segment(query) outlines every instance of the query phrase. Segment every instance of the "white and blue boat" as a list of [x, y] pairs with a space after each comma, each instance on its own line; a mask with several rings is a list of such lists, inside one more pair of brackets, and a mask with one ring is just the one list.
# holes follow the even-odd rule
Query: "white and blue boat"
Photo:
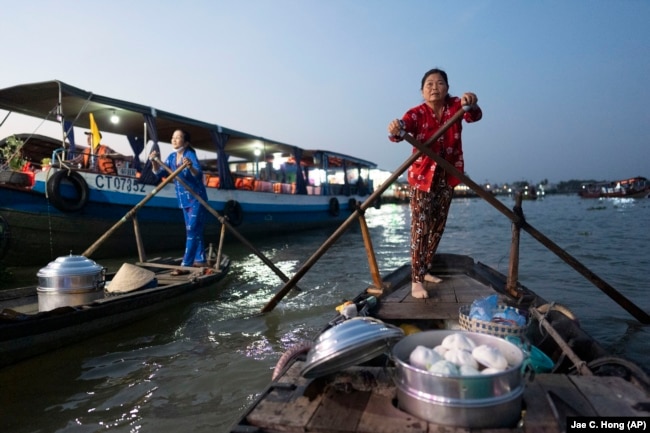
[[[173, 151], [167, 142], [176, 128], [188, 131], [201, 161], [210, 206], [229, 221], [244, 236], [294, 233], [302, 230], [340, 225], [373, 190], [372, 171], [377, 168], [374, 163], [340, 153], [302, 148], [138, 104], [98, 95], [55, 80], [0, 89], [0, 146], [0, 245], [0, 257], [6, 266], [42, 264], [62, 255], [81, 253], [153, 191], [155, 195], [136, 213], [137, 224], [124, 224], [92, 254], [94, 259], [137, 254], [135, 230], [148, 253], [183, 247], [185, 238], [183, 216], [178, 207], [173, 185], [169, 184], [157, 191], [147, 156], [155, 148], [164, 156]], [[9, 130], [6, 126], [14, 116], [36, 120], [38, 127], [32, 131]], [[206, 242], [218, 242], [221, 225], [217, 218], [211, 217], [206, 229]], [[100, 145], [81, 146], [79, 137], [86, 141], [85, 132], [103, 136]], [[56, 133], [42, 133], [47, 125]], [[119, 146], [130, 150], [126, 152], [113, 151]]]

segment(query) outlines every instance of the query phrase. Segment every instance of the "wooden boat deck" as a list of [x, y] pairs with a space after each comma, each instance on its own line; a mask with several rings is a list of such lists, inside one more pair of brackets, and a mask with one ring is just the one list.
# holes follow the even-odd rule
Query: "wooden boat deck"
[[473, 300], [494, 294], [493, 290], [487, 286], [479, 284], [473, 279], [466, 275], [443, 275], [443, 281], [439, 283], [423, 283], [429, 294], [429, 299], [415, 299], [410, 294], [410, 284], [405, 284], [382, 299], [382, 302], [374, 316], [382, 320], [403, 319], [407, 317], [417, 320], [439, 320], [458, 321], [459, 306], [470, 304]]
[[[396, 405], [396, 390], [390, 375], [384, 367], [351, 367], [340, 373], [317, 379], [306, 379], [299, 375], [304, 363], [296, 361], [287, 373], [265, 391], [258, 403], [246, 417], [246, 425], [239, 424], [231, 432], [316, 432], [365, 433], [426, 432], [467, 433], [468, 429], [440, 425], [428, 422], [400, 410]], [[548, 374], [538, 374], [526, 387], [523, 397], [524, 413], [521, 424], [514, 428], [474, 429], [470, 431], [493, 432], [555, 432], [566, 431], [566, 416], [597, 417], [627, 416], [639, 419], [649, 413], [633, 409], [646, 402], [647, 397], [640, 389], [621, 378]]]
[[[527, 373], [524, 379], [526, 384], [522, 400], [522, 416], [517, 426], [511, 428], [471, 429], [434, 424], [403, 411], [397, 406], [397, 390], [391, 373], [394, 368], [387, 356], [382, 356], [368, 363], [347, 368], [336, 373], [312, 379], [300, 375], [307, 357], [303, 355], [294, 359], [279, 377], [266, 388], [237, 424], [233, 426], [231, 432], [329, 432], [350, 433], [441, 432], [450, 433], [483, 432], [487, 433], [524, 432], [565, 432], [568, 416], [593, 417], [647, 417], [650, 412], [650, 399], [643, 389], [622, 378], [558, 373], [536, 374]], [[387, 322], [428, 324], [449, 329], [457, 328], [459, 307], [475, 300], [495, 293], [489, 269], [468, 263], [458, 268], [443, 263], [431, 272], [444, 280], [440, 284], [426, 283], [430, 298], [423, 300], [410, 297], [410, 267], [401, 268], [384, 280], [388, 287], [372, 316]]]

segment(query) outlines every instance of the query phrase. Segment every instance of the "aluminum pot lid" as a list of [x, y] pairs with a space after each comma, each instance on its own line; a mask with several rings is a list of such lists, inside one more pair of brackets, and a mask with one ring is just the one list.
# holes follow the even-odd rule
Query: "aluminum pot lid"
[[99, 274], [102, 270], [102, 266], [84, 256], [72, 254], [68, 256], [62, 256], [51, 262], [45, 267], [40, 269], [37, 275], [39, 277], [77, 276]]
[[354, 317], [334, 326], [321, 334], [315, 341], [308, 353], [306, 362], [301, 372], [304, 377], [309, 378], [319, 377], [339, 371], [349, 366], [361, 364], [389, 351], [391, 345], [404, 336], [403, 331], [399, 328], [385, 323], [380, 320], [369, 317]]

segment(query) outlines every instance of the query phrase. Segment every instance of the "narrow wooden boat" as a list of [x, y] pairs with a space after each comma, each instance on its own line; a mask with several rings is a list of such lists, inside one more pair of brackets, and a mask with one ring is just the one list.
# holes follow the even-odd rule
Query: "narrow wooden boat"
[[[164, 159], [172, 150], [168, 142], [174, 130], [183, 129], [191, 134], [191, 142], [199, 156], [210, 206], [223, 215], [244, 235], [292, 234], [302, 230], [339, 225], [372, 191], [376, 164], [356, 157], [326, 150], [303, 148], [150, 107], [89, 92], [59, 81], [48, 81], [0, 89], [0, 110], [7, 112], [0, 124], [0, 204], [0, 258], [6, 266], [37, 265], [72, 251], [79, 253], [87, 247], [86, 240], [99, 237], [117, 219], [158, 186], [159, 179], [151, 173], [151, 163], [146, 159], [152, 150], [159, 150]], [[140, 211], [141, 235], [150, 251], [166, 251], [171, 244], [182, 244], [185, 239], [184, 223], [172, 184], [160, 190], [147, 206]], [[95, 258], [117, 257], [135, 254], [131, 230], [123, 228], [96, 252]], [[87, 130], [96, 130], [102, 141], [89, 147], [78, 142]], [[221, 225], [211, 218], [206, 225], [206, 237], [217, 237]], [[25, 126], [34, 123], [34, 129]]]
[[[220, 256], [218, 265], [199, 268], [180, 267], [180, 259], [158, 259], [132, 264], [126, 263], [117, 271], [76, 287], [70, 285], [90, 276], [87, 272], [77, 270], [77, 275], [46, 275], [43, 268], [39, 273], [39, 281], [47, 281], [37, 286], [0, 290], [0, 367], [8, 365], [88, 338], [149, 317], [161, 310], [199, 296], [203, 290], [224, 278], [231, 266], [228, 256]], [[68, 269], [79, 268], [79, 261], [90, 261], [93, 267], [101, 265], [83, 257], [84, 256], [61, 256], [51, 263], [53, 269], [61, 269], [61, 262], [72, 258], [74, 262]], [[186, 270], [188, 274], [179, 276], [172, 275], [174, 270]], [[57, 286], [49, 283], [56, 280], [61, 284]]]
[[[409, 337], [415, 332], [424, 332], [463, 329], [459, 320], [459, 308], [496, 293], [502, 303], [513, 306], [529, 315], [529, 322], [524, 339], [552, 360], [548, 372], [527, 371], [524, 375], [524, 390], [516, 422], [483, 429], [474, 427], [473, 431], [528, 432], [567, 432], [567, 417], [627, 417], [631, 420], [647, 417], [650, 410], [650, 381], [642, 369], [627, 360], [612, 356], [580, 328], [578, 319], [565, 306], [553, 304], [520, 285], [516, 290], [518, 297], [513, 297], [506, 289], [507, 277], [468, 256], [439, 254], [431, 273], [443, 279], [439, 284], [426, 283], [430, 299], [415, 299], [410, 294], [410, 265], [405, 265], [384, 277], [384, 290], [364, 290], [354, 301], [360, 310], [371, 294], [378, 299], [377, 305], [367, 311], [368, 316], [403, 329]], [[336, 370], [318, 377], [304, 376], [316, 365], [309, 355], [314, 346], [312, 341], [289, 351], [279, 362], [273, 380], [232, 428], [231, 432], [295, 432], [316, 431], [339, 432], [466, 432], [468, 427], [458, 418], [459, 426], [428, 420], [404, 410], [399, 399], [398, 367], [388, 344], [382, 354], [359, 365], [345, 348], [340, 351], [341, 361], [331, 360]], [[322, 331], [327, 332], [346, 320], [345, 316], [337, 315]], [[469, 401], [465, 409], [470, 413], [475, 409]], [[358, 343], [362, 350], [371, 350], [369, 346]], [[493, 416], [498, 420], [499, 414], [496, 409]]]
[[[351, 301], [336, 308], [338, 312], [314, 339], [297, 345], [280, 357], [269, 384], [232, 427], [230, 432], [391, 432], [552, 432], [645, 429], [650, 411], [650, 380], [644, 368], [609, 353], [580, 327], [579, 321], [567, 307], [559, 305], [526, 288], [518, 279], [519, 236], [522, 228], [582, 274], [644, 324], [650, 323], [648, 315], [526, 222], [521, 206], [523, 197], [518, 193], [513, 211], [414, 138], [408, 135], [404, 138], [474, 190], [512, 221], [512, 240], [508, 275], [506, 276], [468, 256], [438, 254], [429, 272], [441, 281], [425, 283], [429, 298], [417, 300], [411, 296], [411, 266], [407, 264], [382, 277], [379, 273], [363, 212], [377, 191], [312, 255], [261, 312], [269, 312], [356, 218], [360, 223], [373, 283]], [[451, 337], [472, 339], [473, 345], [486, 345], [490, 354], [497, 347], [502, 355], [492, 358], [471, 352], [478, 368], [466, 375], [459, 375], [449, 366], [447, 373], [432, 369], [434, 354], [419, 359], [412, 355], [420, 345], [431, 351]], [[487, 319], [476, 318], [472, 307], [493, 298], [497, 313], [517, 312], [516, 318], [490, 313]], [[461, 112], [432, 136], [431, 141], [462, 116]], [[393, 180], [414, 161], [408, 159], [393, 175]]]
[[[367, 203], [363, 203], [356, 212], [361, 227], [373, 283], [348, 304], [337, 308], [338, 313], [313, 340], [304, 342], [287, 351], [279, 360], [269, 384], [232, 427], [230, 432], [299, 432], [314, 431], [347, 433], [374, 432], [565, 432], [595, 426], [602, 431], [621, 426], [643, 428], [650, 412], [650, 380], [646, 371], [634, 363], [609, 353], [580, 327], [579, 321], [567, 307], [546, 299], [525, 287], [518, 279], [519, 235], [522, 228], [581, 273], [644, 324], [650, 323], [650, 315], [640, 309], [526, 222], [521, 207], [523, 196], [518, 194], [513, 212], [462, 174], [456, 171], [457, 176], [512, 220], [513, 234], [508, 276], [504, 275], [468, 256], [439, 254], [429, 272], [442, 281], [425, 283], [429, 299], [416, 299], [411, 296], [411, 266], [407, 264], [382, 277], [379, 273], [363, 213]], [[509, 361], [496, 372], [480, 367], [481, 372], [463, 376], [416, 367], [410, 356], [420, 344], [432, 350], [453, 333], [471, 338], [475, 345], [484, 344], [501, 349]], [[354, 215], [329, 238], [261, 311], [269, 312], [352, 222]], [[501, 317], [483, 321], [472, 316], [472, 305], [494, 297], [500, 310], [513, 309], [526, 320], [519, 324], [508, 323]], [[407, 136], [418, 149], [425, 147]]]

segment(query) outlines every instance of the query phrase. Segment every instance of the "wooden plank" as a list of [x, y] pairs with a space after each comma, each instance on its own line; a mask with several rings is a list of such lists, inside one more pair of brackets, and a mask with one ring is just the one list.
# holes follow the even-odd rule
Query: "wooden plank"
[[398, 409], [393, 403], [393, 396], [377, 392], [373, 392], [370, 397], [366, 409], [361, 418], [356, 432], [381, 433], [393, 433], [397, 432], [410, 433], [424, 433], [428, 432], [427, 422]]
[[621, 378], [615, 377], [562, 375], [556, 374], [538, 374], [531, 383], [527, 383], [524, 395], [525, 414], [524, 421], [524, 432], [551, 432], [564, 431], [566, 427], [566, 416], [604, 417], [611, 416], [646, 416], [646, 412], [640, 412], [633, 409], [634, 404], [647, 400], [645, 393], [637, 387]]
[[566, 431], [566, 420], [568, 416], [585, 416], [589, 417], [597, 415], [594, 409], [589, 402], [577, 388], [569, 376], [558, 374], [537, 374], [532, 382], [526, 384], [524, 395], [525, 414], [524, 419], [524, 431], [529, 432], [551, 432]]
[[555, 414], [549, 403], [545, 390], [539, 381], [534, 381], [526, 384], [524, 391], [523, 398], [524, 414], [523, 419], [525, 432], [530, 433], [556, 432], [560, 431], [559, 421], [555, 418]]
[[[429, 294], [429, 301], [434, 300], [438, 302], [458, 302], [464, 304], [469, 304], [476, 299], [485, 297], [494, 294], [494, 290], [466, 275], [462, 275], [446, 276], [442, 275], [443, 281], [440, 283], [433, 283], [425, 282], [424, 284]], [[410, 282], [398, 288], [393, 292], [382, 298], [382, 302], [387, 303], [405, 303], [422, 302], [421, 299], [412, 298], [410, 295]]]
[[312, 380], [303, 378], [300, 374], [303, 364], [302, 362], [295, 362], [280, 380], [277, 386], [271, 386], [264, 397], [260, 398], [258, 403], [246, 417], [246, 421], [250, 424], [262, 428], [285, 432], [304, 432], [305, 427], [316, 411], [323, 398], [322, 388], [326, 386], [326, 381], [319, 379]]
[[[454, 289], [451, 284], [445, 284], [425, 283], [425, 288], [429, 295], [428, 302], [432, 301], [438, 303], [456, 303], [456, 293]], [[421, 302], [422, 300], [413, 298], [413, 300], [417, 302]]]
[[[340, 403], [333, 404], [325, 411], [326, 403], [320, 406], [317, 417], [322, 417], [322, 424], [310, 423], [307, 430], [334, 432], [379, 433], [409, 432], [414, 433], [427, 432], [427, 423], [400, 410], [395, 406], [394, 402], [396, 391], [392, 377], [384, 367], [353, 366], [335, 375], [328, 391], [332, 399], [339, 399], [343, 393], [345, 409], [341, 412]], [[337, 417], [333, 423], [332, 417]]]
[[348, 390], [336, 387], [329, 387], [323, 397], [322, 401], [313, 417], [307, 425], [307, 431], [322, 432], [356, 432], [358, 423], [363, 413], [371, 393], [370, 391]]
[[628, 416], [632, 417], [647, 416], [647, 412], [636, 411], [632, 408], [638, 403], [647, 401], [647, 397], [641, 389], [629, 382], [619, 377], [591, 376], [570, 376], [570, 379], [585, 397], [593, 407], [598, 416]]
[[493, 290], [487, 286], [466, 275], [457, 275], [450, 279], [449, 284], [453, 289], [455, 293], [457, 302], [463, 304], [470, 304], [475, 300], [494, 294]]
[[381, 297], [381, 303], [398, 303], [409, 297], [410, 297], [410, 282], [409, 284], [402, 286], [398, 288], [395, 288], [393, 292], [387, 295]]
[[315, 399], [310, 399], [301, 395], [296, 397], [293, 390], [285, 388], [273, 388], [271, 392], [264, 397], [247, 416], [246, 420], [249, 424], [266, 429], [271, 429], [275, 431], [292, 432], [303, 432], [304, 428], [315, 412], [322, 399], [322, 394], [316, 394]]
[[374, 316], [382, 320], [397, 319], [411, 319], [415, 320], [420, 319], [458, 320], [459, 305], [455, 303], [449, 303], [435, 302], [430, 299], [421, 299], [416, 303], [401, 303], [381, 304]]
[[570, 378], [570, 376], [557, 374], [545, 374], [536, 376], [536, 380], [540, 380], [542, 386], [549, 398], [551, 406], [558, 413], [560, 420], [564, 419], [568, 416], [584, 416], [589, 417], [597, 415], [596, 411], [582, 393], [578, 389]]
[[471, 304], [475, 300], [494, 294], [493, 290], [466, 275], [451, 276], [439, 283], [424, 283], [430, 297], [426, 299], [417, 299], [410, 296], [410, 286], [406, 286], [396, 291], [386, 299], [382, 299], [382, 303], [376, 315], [381, 320], [400, 319], [421, 319], [458, 320], [458, 310], [461, 305]]

